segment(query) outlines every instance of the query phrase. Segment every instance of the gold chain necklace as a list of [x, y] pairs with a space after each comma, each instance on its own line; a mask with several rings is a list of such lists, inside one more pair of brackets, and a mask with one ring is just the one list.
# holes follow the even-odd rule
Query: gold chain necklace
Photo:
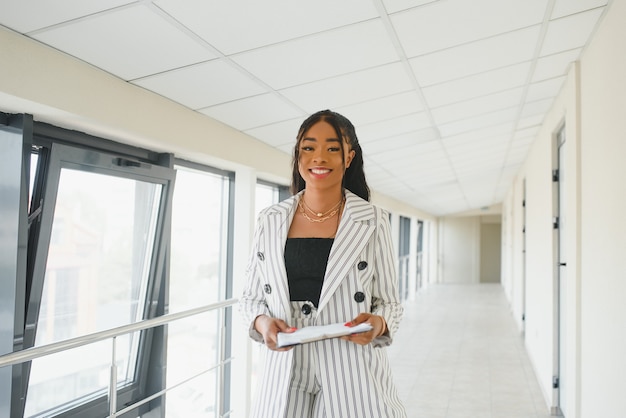
[[329, 214], [327, 211], [327, 215], [319, 218], [311, 218], [306, 212], [304, 204], [302, 198], [299, 202], [300, 211], [304, 218], [311, 222], [319, 223], [324, 222], [329, 219], [333, 217], [340, 211], [343, 200], [338, 203], [339, 207], [335, 207], [333, 210], [332, 208]]
[[[324, 213], [314, 211], [308, 206], [304, 200], [304, 195], [300, 200], [301, 203], [304, 207], [306, 209], [319, 218], [323, 217], [327, 215], [338, 208], [341, 204], [343, 201], [343, 196], [338, 203], [331, 208], [331, 209]], [[329, 216], [331, 216], [331, 217], [335, 214]]]

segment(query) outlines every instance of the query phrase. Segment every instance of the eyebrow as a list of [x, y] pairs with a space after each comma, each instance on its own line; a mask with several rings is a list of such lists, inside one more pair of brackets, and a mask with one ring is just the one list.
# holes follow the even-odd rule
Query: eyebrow
[[[317, 142], [317, 139], [312, 137], [304, 137], [303, 139], [302, 137], [302, 141], [308, 141]], [[339, 142], [341, 141], [337, 138], [333, 138], [328, 138], [327, 137], [326, 142]]]

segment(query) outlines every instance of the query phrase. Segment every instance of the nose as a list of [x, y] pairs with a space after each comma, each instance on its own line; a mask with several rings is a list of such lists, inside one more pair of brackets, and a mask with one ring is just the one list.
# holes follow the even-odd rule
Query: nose
[[325, 162], [327, 158], [326, 157], [326, 152], [324, 148], [325, 147], [318, 147], [315, 151], [314, 155], [313, 156], [313, 160], [316, 162]]

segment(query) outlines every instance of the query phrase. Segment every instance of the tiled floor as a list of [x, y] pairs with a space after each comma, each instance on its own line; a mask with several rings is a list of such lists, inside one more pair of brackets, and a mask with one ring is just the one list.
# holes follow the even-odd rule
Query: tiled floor
[[549, 418], [550, 414], [523, 345], [523, 340], [514, 322], [501, 286], [496, 284], [464, 285], [433, 285], [421, 291], [414, 302], [405, 303], [405, 315], [393, 344], [388, 349], [396, 383], [401, 397], [406, 407], [409, 418]]

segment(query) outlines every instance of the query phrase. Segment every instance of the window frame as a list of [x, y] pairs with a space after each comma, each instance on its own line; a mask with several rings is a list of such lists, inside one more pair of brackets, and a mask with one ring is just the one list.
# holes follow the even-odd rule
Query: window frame
[[[52, 224], [52, 219], [60, 172], [62, 167], [77, 164], [67, 160], [82, 154], [110, 161], [109, 166], [93, 168], [95, 172], [136, 180], [147, 181], [162, 186], [155, 231], [142, 319], [153, 318], [164, 314], [165, 298], [165, 284], [169, 280], [166, 255], [169, 244], [169, 222], [175, 173], [172, 167], [173, 159], [172, 154], [161, 154], [125, 145], [79, 132], [56, 127], [44, 123], [32, 122], [32, 118], [25, 123], [24, 134], [25, 139], [29, 130], [33, 132], [29, 146], [24, 148], [24, 158], [29, 160], [33, 152], [39, 153], [30, 207], [28, 235], [27, 266], [25, 277], [26, 290], [22, 307], [24, 314], [23, 348], [33, 347], [34, 343]], [[118, 405], [133, 403], [161, 390], [164, 383], [165, 330], [163, 326], [141, 332], [135, 368], [133, 382], [126, 386], [119, 388], [117, 393]], [[12, 414], [23, 416], [31, 366], [31, 362], [13, 367]], [[89, 415], [108, 415], [108, 400], [106, 394], [85, 402], [81, 402], [67, 410], [61, 410], [54, 416], [65, 417], [75, 417]], [[157, 399], [135, 410], [140, 415], [158, 406], [161, 401]], [[29, 182], [25, 181], [26, 191], [28, 195]], [[90, 165], [83, 162], [81, 169]], [[60, 152], [57, 159], [55, 151]]]

